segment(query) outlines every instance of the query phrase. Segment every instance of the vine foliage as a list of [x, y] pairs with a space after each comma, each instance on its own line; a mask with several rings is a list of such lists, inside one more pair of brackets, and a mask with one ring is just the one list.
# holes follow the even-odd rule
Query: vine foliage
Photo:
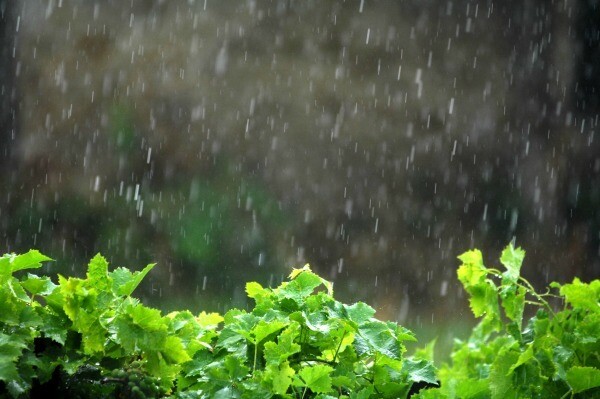
[[[423, 399], [534, 398], [600, 398], [600, 280], [595, 280], [588, 284], [582, 282], [577, 278], [570, 284], [551, 283], [548, 291], [540, 294], [520, 274], [525, 251], [510, 244], [502, 253], [500, 259], [504, 271], [485, 267], [481, 251], [477, 250], [468, 251], [459, 257], [463, 264], [457, 270], [458, 278], [468, 293], [470, 306], [473, 313], [480, 320], [468, 339], [455, 341], [450, 363], [443, 364], [438, 371], [441, 387], [421, 392], [418, 396]], [[563, 307], [556, 311], [550, 303], [559, 303]], [[534, 314], [529, 318], [525, 317], [526, 313]]]
[[20, 255], [8, 254], [0, 258], [0, 397], [17, 398], [54, 395], [77, 398], [155, 398], [167, 396], [179, 398], [353, 398], [406, 398], [420, 386], [436, 385], [435, 371], [430, 361], [405, 356], [404, 341], [415, 341], [414, 335], [404, 327], [374, 318], [375, 310], [362, 301], [348, 306], [333, 299], [333, 285], [312, 272], [308, 266], [293, 271], [286, 282], [275, 288], [266, 288], [255, 282], [247, 283], [246, 291], [256, 304], [251, 311], [232, 309], [224, 315], [203, 312], [197, 315], [185, 310], [164, 315], [158, 310], [146, 306], [131, 295], [154, 265], [149, 265], [137, 273], [121, 267], [110, 271], [106, 260], [98, 254], [89, 262], [86, 278], [58, 276], [57, 283], [47, 277], [28, 273], [51, 259], [35, 250]]

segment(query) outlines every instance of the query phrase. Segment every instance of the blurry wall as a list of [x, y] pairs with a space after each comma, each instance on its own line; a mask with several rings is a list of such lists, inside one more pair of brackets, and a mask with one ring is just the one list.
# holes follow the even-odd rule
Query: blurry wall
[[587, 279], [600, 276], [600, 149], [598, 144], [597, 23], [596, 2], [578, 1], [291, 1], [48, 1], [11, 2], [15, 16], [3, 25], [13, 34], [2, 37], [3, 55], [15, 51], [15, 58], [3, 58], [3, 74], [15, 74], [17, 95], [7, 111], [4, 94], [2, 116], [18, 112], [19, 130], [13, 139], [3, 127], [2, 144], [13, 152], [9, 170], [3, 171], [2, 228], [5, 250], [18, 251], [36, 247], [58, 259], [52, 270], [82, 274], [85, 260], [100, 250], [117, 265], [139, 266], [155, 260], [159, 264], [143, 294], [158, 307], [173, 299], [218, 310], [243, 303], [245, 281], [276, 284], [294, 267], [309, 261], [317, 271], [333, 281], [342, 300], [366, 300], [378, 308], [381, 316], [411, 322], [425, 315], [433, 320], [465, 306], [455, 279], [456, 256], [474, 246], [483, 249], [491, 265], [511, 238], [527, 250], [525, 275], [541, 286], [552, 280], [566, 281], [577, 275]]

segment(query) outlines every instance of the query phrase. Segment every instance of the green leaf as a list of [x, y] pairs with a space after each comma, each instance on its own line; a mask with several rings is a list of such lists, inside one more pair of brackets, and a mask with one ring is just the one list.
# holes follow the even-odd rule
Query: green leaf
[[108, 291], [110, 287], [110, 284], [108, 272], [108, 263], [105, 258], [98, 254], [97, 253], [90, 261], [88, 265], [87, 277], [90, 283], [99, 291]]
[[569, 385], [574, 393], [579, 393], [593, 388], [600, 387], [600, 369], [591, 367], [574, 366], [567, 371], [566, 378]]
[[301, 350], [301, 346], [294, 342], [299, 336], [301, 327], [298, 323], [293, 322], [280, 333], [276, 342], [266, 342], [264, 346], [264, 353], [265, 361], [269, 364], [273, 363], [275, 364], [279, 364], [287, 360], [288, 358]]
[[187, 361], [192, 360], [185, 350], [181, 339], [177, 336], [170, 335], [165, 338], [164, 348], [161, 350], [165, 357], [175, 364], [187, 362]]
[[294, 268], [288, 277], [290, 280], [294, 280], [297, 276], [303, 272], [313, 273], [312, 272], [312, 271], [309, 264], [305, 264], [302, 268]]
[[286, 361], [278, 365], [274, 364], [268, 365], [265, 371], [265, 379], [271, 381], [273, 393], [277, 395], [285, 395], [291, 385], [295, 374], [295, 370], [291, 367], [290, 368], [289, 362]]
[[0, 381], [8, 382], [20, 379], [19, 378], [19, 374], [17, 368], [16, 362], [21, 355], [23, 351], [29, 344], [19, 336], [10, 336], [0, 332]]
[[434, 367], [432, 363], [426, 360], [422, 359], [417, 359], [407, 358], [403, 360], [402, 368], [402, 372], [407, 373], [410, 380], [414, 382], [426, 382], [432, 384], [437, 384], [437, 380]]
[[210, 397], [213, 399], [230, 399], [239, 398], [239, 394], [238, 393], [233, 387], [227, 386], [215, 392], [213, 396]]
[[297, 377], [294, 382], [294, 385], [299, 386], [305, 386], [312, 391], [316, 393], [325, 393], [332, 392], [332, 382], [330, 374], [333, 370], [333, 368], [327, 365], [315, 365], [311, 366], [303, 367], [298, 373]]
[[41, 262], [51, 261], [52, 259], [42, 254], [36, 250], [31, 250], [26, 253], [19, 255], [11, 254], [7, 254], [0, 258], [0, 270], [3, 264], [8, 263], [10, 273], [13, 273], [20, 270], [27, 269], [33, 269], [41, 267]]
[[457, 275], [459, 280], [470, 295], [469, 300], [470, 306], [475, 316], [480, 317], [486, 315], [486, 322], [487, 326], [496, 325], [500, 319], [500, 315], [498, 305], [498, 296], [495, 284], [487, 278], [488, 270], [484, 265], [481, 252], [478, 250], [473, 250], [464, 253], [458, 258], [464, 262], [457, 270]]
[[288, 323], [278, 320], [274, 320], [270, 321], [260, 320], [256, 326], [251, 330], [250, 337], [250, 341], [255, 344], [261, 343], [265, 338], [274, 333], [280, 330], [285, 327]]
[[488, 315], [492, 318], [499, 318], [498, 299], [498, 294], [495, 286], [491, 281], [487, 280], [475, 285], [472, 285], [466, 289], [470, 296], [469, 299], [470, 306], [475, 317], [480, 317], [484, 315]]
[[230, 355], [225, 357], [223, 364], [228, 373], [229, 380], [235, 380], [239, 381], [248, 376], [250, 369], [241, 362], [240, 359], [232, 355]]
[[509, 375], [513, 373], [518, 367], [528, 362], [532, 359], [534, 359], [533, 345], [529, 344], [528, 346], [527, 344], [527, 348], [525, 351], [521, 352], [517, 360], [509, 369], [507, 373]]
[[[123, 306], [123, 312], [116, 317], [110, 324], [111, 339], [121, 346], [126, 352], [137, 353], [140, 351], [158, 352], [164, 350], [168, 332], [168, 319], [161, 317], [160, 311], [146, 307], [130, 299], [130, 302], [126, 302]], [[153, 365], [157, 370], [162, 367], [160, 363], [159, 359], [153, 359]], [[180, 354], [176, 356], [184, 356]]]
[[17, 279], [12, 276], [5, 284], [8, 289], [11, 293], [13, 297], [21, 301], [26, 303], [30, 303], [31, 301], [29, 297]]
[[58, 286], [51, 282], [50, 277], [41, 277], [28, 273], [26, 278], [20, 283], [30, 294], [35, 295], [49, 295]]
[[149, 264], [144, 269], [132, 273], [128, 269], [120, 267], [111, 272], [110, 276], [112, 280], [112, 291], [117, 295], [130, 296], [147, 274], [156, 264]]
[[346, 311], [350, 320], [360, 325], [370, 320], [375, 314], [375, 309], [368, 305], [362, 302], [358, 302], [349, 306], [344, 304], [343, 307]]
[[219, 324], [223, 322], [224, 318], [220, 314], [216, 313], [207, 313], [203, 311], [198, 315], [197, 320], [200, 326], [205, 329], [216, 329], [219, 325]]
[[464, 253], [457, 258], [464, 263], [459, 268], [457, 272], [459, 280], [462, 282], [465, 287], [481, 283], [488, 273], [483, 263], [482, 253], [476, 249]]
[[504, 249], [501, 255], [500, 260], [507, 270], [502, 274], [503, 278], [506, 282], [515, 283], [519, 280], [521, 266], [525, 255], [525, 251], [520, 248], [514, 248], [513, 244], [511, 243]]
[[152, 308], [147, 307], [141, 304], [135, 304], [135, 305], [127, 307], [127, 313], [132, 319], [133, 323], [143, 328], [150, 331], [155, 331], [163, 329], [167, 329], [166, 328], [167, 321], [162, 317], [160, 310]]
[[265, 290], [259, 283], [255, 282], [248, 282], [246, 285], [246, 292], [248, 296], [249, 297], [254, 299], [265, 294]]
[[295, 276], [293, 280], [286, 284], [287, 283], [282, 284], [277, 290], [277, 292], [284, 297], [292, 299], [297, 302], [301, 302], [312, 293], [316, 288], [322, 284], [322, 279], [315, 274], [309, 271], [303, 271]]
[[370, 354], [373, 350], [393, 359], [400, 359], [403, 348], [392, 330], [385, 324], [382, 322], [377, 321], [365, 323], [359, 327], [354, 343], [356, 350], [359, 355]]
[[66, 279], [59, 275], [60, 291], [63, 297], [63, 310], [73, 324], [73, 330], [82, 334], [83, 345], [85, 354], [103, 353], [106, 337], [106, 329], [100, 324], [100, 315], [108, 309], [98, 306], [98, 294], [96, 289], [87, 287], [87, 281], [75, 278]]
[[372, 385], [368, 385], [368, 386], [364, 388], [357, 392], [353, 393], [350, 394], [350, 399], [369, 399], [375, 392], [374, 388]]
[[578, 278], [575, 278], [571, 284], [565, 284], [560, 289], [560, 294], [564, 296], [566, 301], [574, 308], [582, 308], [594, 312], [600, 312], [600, 280], [595, 280], [589, 284], [582, 283]]
[[503, 286], [500, 291], [500, 296], [502, 300], [502, 307], [504, 308], [506, 316], [511, 320], [517, 323], [519, 330], [521, 329], [524, 309], [525, 305], [525, 296], [527, 291], [524, 287], [513, 284]]
[[41, 324], [40, 329], [44, 336], [53, 340], [60, 344], [64, 345], [66, 341], [68, 332], [70, 327], [69, 321], [66, 317], [57, 315], [52, 312], [44, 311], [41, 316], [43, 320]]
[[518, 360], [520, 355], [511, 350], [510, 347], [505, 347], [499, 352], [490, 369], [489, 381], [492, 399], [516, 398], [517, 397], [514, 392], [515, 388], [512, 383], [512, 376], [511, 369]]

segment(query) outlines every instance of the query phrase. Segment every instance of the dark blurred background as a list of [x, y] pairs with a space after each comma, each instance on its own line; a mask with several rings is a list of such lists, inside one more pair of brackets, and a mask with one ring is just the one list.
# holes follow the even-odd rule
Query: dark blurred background
[[56, 259], [45, 271], [83, 275], [88, 258], [101, 251], [114, 265], [140, 268], [151, 261], [159, 263], [138, 293], [150, 304], [165, 309], [183, 307], [223, 312], [233, 306], [246, 306], [244, 284], [251, 280], [275, 286], [296, 266], [309, 262], [316, 271], [334, 282], [338, 297], [345, 302], [363, 300], [377, 308], [379, 317], [395, 320], [428, 335], [452, 333], [473, 322], [455, 278], [456, 256], [473, 246], [482, 249], [489, 265], [494, 265], [501, 249], [513, 239], [528, 252], [523, 273], [541, 289], [550, 281], [600, 277], [600, 139], [598, 132], [600, 101], [600, 8], [598, 0], [440, 1], [409, 0], [263, 1], [172, 0], [141, 1], [0, 0], [0, 224], [3, 252], [19, 252], [35, 247]]

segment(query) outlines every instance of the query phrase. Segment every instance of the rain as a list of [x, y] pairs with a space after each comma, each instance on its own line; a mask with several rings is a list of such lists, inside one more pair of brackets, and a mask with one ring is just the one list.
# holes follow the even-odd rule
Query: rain
[[148, 263], [158, 263], [137, 294], [148, 304], [167, 310], [177, 308], [223, 312], [230, 308], [248, 306], [243, 286], [250, 280], [276, 287], [294, 268], [309, 263], [316, 272], [334, 282], [336, 297], [345, 302], [365, 301], [377, 309], [377, 317], [396, 321], [432, 337], [474, 323], [456, 277], [457, 254], [479, 247], [493, 266], [500, 251], [512, 240], [528, 252], [522, 274], [538, 287], [579, 276], [585, 281], [600, 277], [600, 141], [597, 133], [600, 104], [600, 20], [597, 2], [590, 0], [497, 1], [473, 0], [375, 2], [366, 0], [304, 1], [131, 0], [127, 1], [0, 0], [0, 184], [0, 228], [3, 252], [22, 252], [36, 247], [56, 260], [45, 272], [82, 275], [91, 256], [100, 252], [114, 265], [140, 269]]

